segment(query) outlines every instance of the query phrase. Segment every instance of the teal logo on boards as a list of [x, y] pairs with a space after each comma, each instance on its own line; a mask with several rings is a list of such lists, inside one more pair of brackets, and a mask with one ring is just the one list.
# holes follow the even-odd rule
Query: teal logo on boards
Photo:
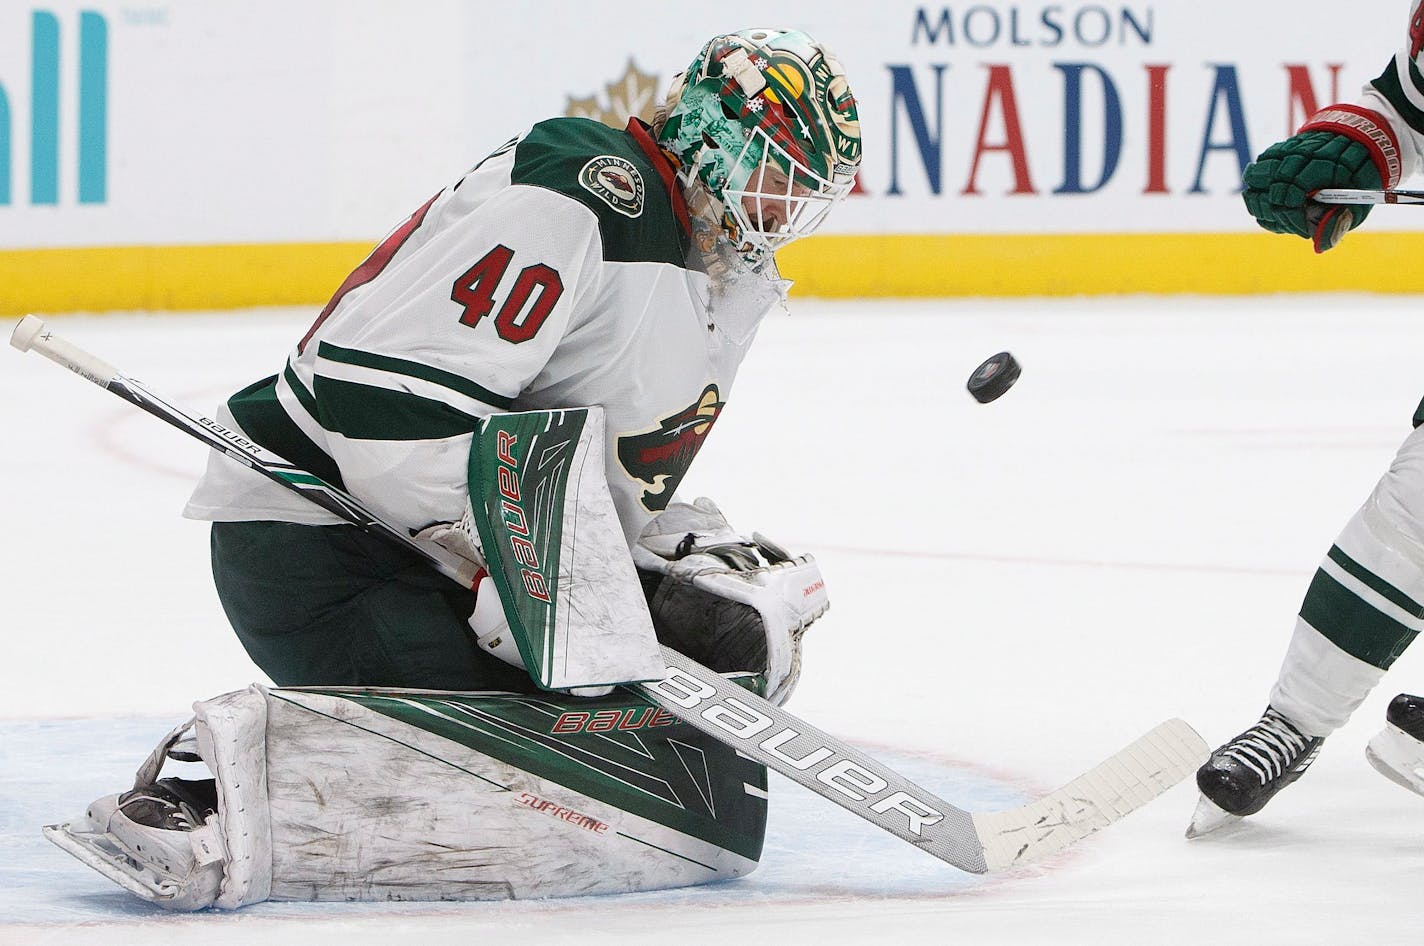
[[[77, 21], [78, 43], [64, 45], [65, 53], [78, 56], [71, 63], [61, 56], [61, 21], [52, 11], [36, 10], [31, 15], [31, 42], [29, 116], [29, 203], [33, 205], [57, 205], [60, 201], [60, 139], [74, 143], [77, 166], [77, 201], [81, 204], [103, 204], [107, 199], [107, 172], [108, 24], [102, 13], [81, 10]], [[13, 204], [13, 164], [24, 157], [14, 155], [14, 134], [17, 109], [4, 82], [18, 63], [0, 62], [0, 206]], [[75, 83], [74, 115], [62, 109], [62, 83]]]

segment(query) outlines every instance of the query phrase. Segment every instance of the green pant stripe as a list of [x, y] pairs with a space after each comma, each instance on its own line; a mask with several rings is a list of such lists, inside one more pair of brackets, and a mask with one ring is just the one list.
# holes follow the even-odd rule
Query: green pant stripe
[[499, 395], [462, 376], [413, 361], [342, 347], [323, 341], [318, 346], [318, 356], [331, 361], [420, 379], [444, 387], [468, 397], [482, 402], [500, 411], [508, 410], [514, 399]]
[[1352, 559], [1337, 546], [1332, 546], [1327, 556], [1354, 578], [1402, 610], [1415, 617], [1424, 618], [1424, 607], [1394, 586]]
[[1376, 609], [1323, 570], [1317, 570], [1302, 604], [1300, 617], [1343, 651], [1380, 669], [1387, 669], [1415, 638], [1416, 632]]

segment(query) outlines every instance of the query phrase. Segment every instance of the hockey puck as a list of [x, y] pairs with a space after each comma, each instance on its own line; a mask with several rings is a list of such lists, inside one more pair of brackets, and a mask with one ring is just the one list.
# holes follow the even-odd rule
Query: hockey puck
[[970, 394], [980, 403], [988, 403], [1002, 396], [1014, 384], [1021, 374], [1021, 368], [1018, 362], [1009, 352], [1005, 351], [994, 355], [980, 364], [970, 376], [966, 386]]

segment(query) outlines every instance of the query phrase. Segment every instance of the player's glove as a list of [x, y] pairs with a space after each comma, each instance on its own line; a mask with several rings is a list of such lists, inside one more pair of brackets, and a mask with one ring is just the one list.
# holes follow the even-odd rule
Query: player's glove
[[659, 641], [718, 672], [756, 671], [765, 674], [768, 700], [779, 705], [788, 699], [800, 675], [802, 633], [828, 609], [828, 600], [818, 566], [810, 555], [792, 556], [757, 532], [748, 537], [734, 531], [711, 499], [699, 498], [693, 504], [673, 503], [646, 528], [633, 552]]
[[1326, 188], [1391, 188], [1399, 181], [1401, 165], [1398, 144], [1386, 118], [1375, 111], [1351, 105], [1333, 105], [1318, 113], [1291, 137], [1270, 146], [1245, 170], [1243, 197], [1248, 210], [1265, 230], [1278, 233], [1291, 233], [1312, 240], [1316, 253], [1322, 253], [1336, 245], [1348, 231], [1360, 225], [1368, 217], [1369, 205], [1324, 205], [1309, 199], [1314, 192]]

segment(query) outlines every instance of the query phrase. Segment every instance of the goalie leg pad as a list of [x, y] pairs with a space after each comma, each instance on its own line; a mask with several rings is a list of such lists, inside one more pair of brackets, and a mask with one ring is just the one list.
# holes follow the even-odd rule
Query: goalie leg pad
[[[119, 821], [121, 795], [101, 800], [82, 818], [46, 829], [50, 839], [129, 891], [172, 909], [233, 908], [263, 900], [444, 900], [529, 898], [643, 891], [735, 878], [755, 869], [765, 832], [766, 769], [631, 693], [590, 701], [558, 695], [480, 694], [364, 689], [269, 690], [256, 686], [195, 705], [198, 754], [214, 775], [218, 810], [189, 831], [167, 831], [155, 838]], [[140, 767], [139, 780], [154, 780], [167, 757], [188, 757], [188, 743], [173, 749], [182, 726]]]

